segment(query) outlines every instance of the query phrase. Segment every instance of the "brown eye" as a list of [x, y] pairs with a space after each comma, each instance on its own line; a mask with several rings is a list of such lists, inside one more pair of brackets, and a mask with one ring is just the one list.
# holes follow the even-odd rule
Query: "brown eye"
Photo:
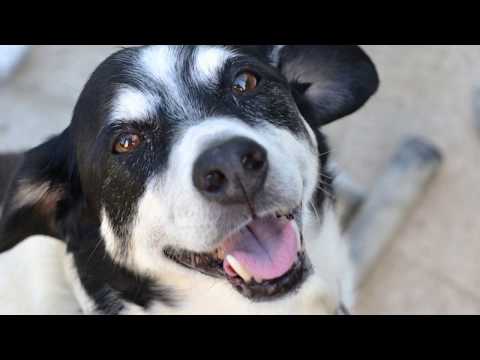
[[257, 76], [250, 72], [246, 71], [245, 71], [236, 76], [234, 80], [232, 88], [235, 93], [239, 94], [243, 94], [256, 88], [258, 83], [258, 79]]
[[132, 151], [136, 149], [141, 143], [141, 139], [139, 135], [135, 134], [121, 134], [117, 139], [114, 146], [114, 152], [118, 154], [127, 153]]

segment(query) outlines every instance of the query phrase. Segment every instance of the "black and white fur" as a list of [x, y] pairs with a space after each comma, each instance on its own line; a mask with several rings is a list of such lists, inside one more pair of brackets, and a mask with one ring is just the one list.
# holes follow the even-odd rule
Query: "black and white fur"
[[[0, 229], [0, 253], [10, 250], [27, 237], [40, 234], [60, 239], [66, 244], [66, 275], [82, 312], [90, 314], [254, 314], [335, 313], [341, 304], [352, 305], [352, 271], [347, 243], [341, 237], [333, 207], [331, 176], [328, 165], [328, 146], [320, 127], [356, 111], [377, 91], [378, 77], [374, 66], [366, 54], [357, 46], [146, 46], [124, 49], [112, 55], [96, 69], [79, 97], [70, 126], [62, 133], [24, 154], [2, 155], [0, 170], [0, 196], [4, 197]], [[306, 249], [313, 271], [298, 290], [275, 300], [258, 302], [246, 298], [225, 281], [182, 267], [164, 256], [164, 246], [176, 246], [197, 252], [208, 251], [222, 235], [248, 220], [251, 214], [246, 206], [223, 206], [206, 201], [193, 186], [191, 173], [194, 161], [210, 144], [238, 136], [252, 139], [267, 150], [270, 168], [263, 192], [255, 201], [259, 214], [302, 204], [303, 232]], [[112, 143], [118, 134], [132, 127], [143, 133], [145, 140], [134, 153], [123, 156], [111, 154]], [[239, 97], [230, 92], [232, 77], [243, 69], [250, 69], [262, 78], [254, 93]], [[56, 307], [54, 297], [50, 306]]]

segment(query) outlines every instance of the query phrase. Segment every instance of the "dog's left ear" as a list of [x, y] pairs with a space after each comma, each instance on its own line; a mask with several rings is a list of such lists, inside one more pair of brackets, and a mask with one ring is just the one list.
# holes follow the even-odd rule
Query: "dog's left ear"
[[379, 84], [379, 78], [375, 66], [367, 54], [359, 46], [341, 45], [298, 45], [292, 46], [270, 46], [270, 59], [276, 65], [291, 84], [299, 108], [306, 120], [315, 126], [321, 126], [332, 122], [354, 112], [364, 105], [371, 96], [377, 91]]
[[59, 238], [63, 233], [60, 225], [61, 219], [66, 213], [69, 201], [71, 201], [72, 187], [76, 186], [76, 169], [69, 141], [68, 129], [63, 133], [53, 138], [33, 149], [26, 152], [20, 158], [21, 162], [10, 170], [15, 172], [10, 176], [11, 180], [4, 197], [3, 209], [0, 219], [0, 253], [8, 250], [26, 238], [32, 235], [46, 235]]

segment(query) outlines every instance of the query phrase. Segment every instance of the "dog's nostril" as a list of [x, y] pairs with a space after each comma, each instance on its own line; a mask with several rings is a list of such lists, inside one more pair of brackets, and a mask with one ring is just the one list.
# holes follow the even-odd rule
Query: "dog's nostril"
[[258, 171], [262, 169], [265, 165], [266, 161], [266, 155], [264, 152], [260, 151], [254, 151], [254, 152], [244, 155], [241, 159], [242, 165], [246, 170], [253, 171]]
[[217, 170], [209, 172], [205, 177], [204, 181], [204, 187], [205, 191], [212, 193], [217, 192], [221, 189], [226, 181], [226, 178], [224, 174]]

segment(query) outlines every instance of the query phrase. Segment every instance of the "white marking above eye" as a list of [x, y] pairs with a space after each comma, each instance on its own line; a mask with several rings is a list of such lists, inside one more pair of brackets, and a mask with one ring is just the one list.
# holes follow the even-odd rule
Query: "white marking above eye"
[[150, 94], [131, 87], [125, 86], [119, 89], [112, 102], [111, 121], [139, 119], [143, 119], [147, 118], [154, 113], [158, 102], [153, 95]]
[[275, 45], [272, 51], [271, 58], [271, 59], [274, 66], [278, 66], [280, 62], [280, 54], [281, 50], [287, 45], [276, 45], [276, 47]]
[[225, 48], [221, 47], [199, 46], [196, 53], [195, 65], [193, 70], [192, 77], [198, 82], [204, 84], [215, 84], [219, 79], [220, 73], [227, 60], [235, 55], [232, 52]]
[[154, 46], [149, 46], [143, 49], [141, 55], [141, 66], [147, 73], [150, 77], [167, 86], [175, 86], [176, 80], [176, 66], [178, 62], [178, 47], [163, 45], [158, 45]]

